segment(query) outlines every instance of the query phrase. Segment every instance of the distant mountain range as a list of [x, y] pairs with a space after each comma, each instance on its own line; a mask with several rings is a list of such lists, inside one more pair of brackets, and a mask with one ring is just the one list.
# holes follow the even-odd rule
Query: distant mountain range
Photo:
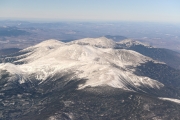
[[86, 38], [64, 43], [53, 39], [42, 42], [38, 44], [16, 52], [12, 54], [0, 57], [0, 96], [1, 102], [0, 109], [0, 118], [4, 119], [29, 120], [89, 120], [93, 119], [96, 120], [114, 119], [135, 120], [160, 119], [164, 120], [179, 119], [180, 113], [180, 69], [180, 62], [177, 60], [180, 58], [180, 54], [167, 49], [156, 48], [137, 41], [133, 41], [128, 39], [118, 42], [112, 40], [105, 37], [98, 38]]
[[27, 32], [27, 31], [19, 29], [20, 28], [14, 27], [0, 27], [0, 36], [9, 36], [7, 37], [16, 36], [25, 35], [29, 35], [31, 34]]
[[6, 49], [0, 49], [0, 57], [12, 54], [20, 51], [22, 49], [16, 48], [8, 48]]

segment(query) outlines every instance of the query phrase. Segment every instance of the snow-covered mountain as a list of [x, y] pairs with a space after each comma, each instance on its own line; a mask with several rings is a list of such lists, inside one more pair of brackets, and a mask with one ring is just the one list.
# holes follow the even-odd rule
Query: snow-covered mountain
[[[113, 41], [104, 37], [101, 38], [95, 38], [97, 39], [88, 38], [74, 41], [69, 43], [65, 43], [55, 40], [48, 40], [31, 47], [25, 49], [20, 52], [25, 52], [25, 54], [15, 57], [20, 58], [12, 63], [9, 63], [0, 64], [0, 69], [5, 70], [13, 74], [20, 76], [23, 80], [19, 80], [20, 83], [27, 81], [29, 76], [34, 75], [36, 79], [42, 82], [50, 77], [54, 75], [65, 71], [74, 73], [76, 78], [83, 79], [88, 79], [84, 85], [79, 86], [79, 89], [83, 88], [87, 86], [99, 86], [106, 85], [127, 90], [140, 89], [139, 87], [143, 86], [145, 87], [158, 89], [164, 86], [163, 84], [155, 80], [142, 76], [138, 76], [133, 73], [134, 69], [133, 68], [139, 65], [148, 61], [157, 62], [132, 50], [118, 49], [113, 49], [117, 44]], [[14, 65], [13, 63], [18, 63], [22, 62], [26, 64]]]
[[[52, 39], [44, 41], [34, 46], [29, 47], [11, 55], [1, 58], [0, 71], [0, 99], [3, 105], [0, 108], [8, 111], [8, 114], [2, 111], [3, 118], [12, 119], [66, 119], [70, 120], [77, 119], [93, 119], [94, 116], [97, 119], [109, 118], [129, 119], [128, 111], [131, 111], [131, 118], [133, 117], [139, 119], [149, 119], [156, 115], [155, 119], [161, 118], [167, 120], [171, 118], [176, 119], [180, 114], [179, 112], [174, 112], [174, 110], [179, 111], [180, 107], [177, 103], [180, 98], [180, 90], [179, 86], [180, 82], [180, 71], [170, 67], [163, 62], [160, 62], [130, 49], [135, 46], [142, 46], [148, 49], [155, 49], [154, 47], [138, 42], [139, 41], [126, 40], [119, 42], [114, 42], [113, 40], [103, 37], [98, 38], [86, 38], [66, 43]], [[124, 115], [117, 118], [116, 114], [122, 113]], [[174, 116], [166, 115], [167, 112], [173, 113]], [[109, 115], [109, 109], [114, 112]], [[164, 112], [164, 107], [169, 109]], [[175, 108], [171, 106], [177, 106]], [[126, 112], [122, 112], [124, 109]], [[144, 118], [147, 113], [148, 115]], [[132, 111], [132, 109], [137, 109]], [[157, 109], [160, 111], [155, 111]]]

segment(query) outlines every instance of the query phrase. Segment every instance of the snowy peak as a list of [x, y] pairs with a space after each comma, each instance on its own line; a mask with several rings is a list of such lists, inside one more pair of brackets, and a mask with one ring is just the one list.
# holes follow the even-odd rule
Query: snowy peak
[[56, 48], [64, 45], [65, 43], [54, 39], [51, 39], [44, 41], [34, 46], [29, 47], [23, 50], [24, 51], [32, 50], [37, 49], [45, 48], [50, 49]]
[[68, 44], [74, 44], [85, 45], [89, 45], [101, 48], [114, 48], [116, 45], [116, 43], [112, 40], [105, 37], [102, 37], [98, 38], [87, 38], [73, 41]]
[[29, 62], [31, 62], [38, 59], [51, 53], [61, 47], [65, 45], [65, 43], [54, 39], [50, 39], [45, 41], [44, 41], [38, 44], [27, 48], [20, 51], [21, 52], [26, 54], [23, 54], [19, 56], [16, 57], [19, 58], [24, 58], [22, 59], [17, 59], [19, 60], [14, 62], [22, 62], [26, 61], [26, 63]]
[[127, 39], [119, 42], [116, 43], [120, 46], [125, 47], [127, 47], [128, 48], [133, 46], [140, 45], [150, 48], [151, 48], [153, 47], [147, 44], [145, 44], [141, 42], [129, 39]]
[[50, 46], [54, 46], [63, 45], [64, 43], [64, 42], [54, 39], [51, 39], [44, 41], [34, 46], [38, 47], [42, 47], [45, 46], [43, 47]]
[[73, 41], [66, 44], [75, 44], [84, 45], [88, 45], [100, 48], [114, 48], [112, 49], [116, 48], [119, 49], [133, 47], [131, 46], [136, 46], [140, 45], [148, 48], [152, 48], [153, 47], [147, 44], [141, 43], [143, 42], [135, 41], [130, 39], [126, 39], [122, 41], [118, 42], [116, 42], [111, 39], [109, 39], [105, 37], [102, 37], [98, 38], [86, 38], [78, 40]]

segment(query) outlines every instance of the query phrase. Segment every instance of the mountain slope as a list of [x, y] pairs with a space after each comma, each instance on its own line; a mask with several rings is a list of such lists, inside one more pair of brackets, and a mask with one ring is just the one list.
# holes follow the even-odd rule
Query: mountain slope
[[132, 50], [121, 49], [122, 45], [104, 37], [103, 37], [94, 39], [88, 38], [65, 43], [55, 40], [48, 40], [34, 46], [32, 46], [12, 55], [4, 57], [0, 66], [0, 98], [1, 102], [0, 107], [0, 118], [4, 119], [31, 120], [29, 119], [37, 120], [41, 119], [48, 120], [56, 119], [57, 120], [61, 119], [65, 120], [94, 119], [102, 120], [107, 119], [132, 119], [136, 120], [159, 119], [167, 120], [172, 119], [178, 119], [180, 115], [180, 106], [177, 102], [180, 98], [180, 75], [180, 71], [177, 70], [166, 65], [165, 63], [159, 62]]
[[180, 53], [167, 49], [161, 48], [156, 48], [142, 43], [137, 41], [129, 40], [123, 40], [125, 41], [118, 42], [119, 47], [126, 49], [135, 51], [144, 55], [152, 58], [152, 59], [164, 62], [170, 66], [176, 69], [179, 69], [180, 71]]

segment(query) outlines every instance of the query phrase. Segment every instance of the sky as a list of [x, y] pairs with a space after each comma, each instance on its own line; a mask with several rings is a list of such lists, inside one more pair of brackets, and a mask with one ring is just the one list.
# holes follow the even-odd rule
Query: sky
[[81, 21], [132, 21], [155, 22], [161, 22], [180, 23], [180, 0], [0, 0], [0, 18], [5, 19], [40, 20], [49, 20], [56, 21], [60, 20]]

